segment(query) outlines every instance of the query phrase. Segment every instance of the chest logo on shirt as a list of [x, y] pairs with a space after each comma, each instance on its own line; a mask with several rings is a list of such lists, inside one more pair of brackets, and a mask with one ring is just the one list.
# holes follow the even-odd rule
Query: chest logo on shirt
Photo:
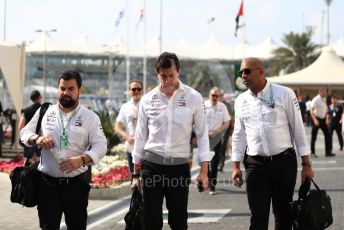
[[81, 115], [77, 117], [74, 123], [74, 125], [78, 127], [82, 127], [83, 121], [82, 120], [82, 116]]
[[185, 94], [182, 94], [178, 100], [178, 106], [181, 107], [185, 107], [186, 105], [186, 103]]

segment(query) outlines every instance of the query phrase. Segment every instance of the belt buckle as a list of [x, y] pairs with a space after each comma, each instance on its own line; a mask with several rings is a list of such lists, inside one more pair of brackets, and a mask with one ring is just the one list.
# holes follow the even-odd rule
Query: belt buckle
[[58, 180], [59, 184], [69, 184], [69, 179], [67, 178], [59, 178]]

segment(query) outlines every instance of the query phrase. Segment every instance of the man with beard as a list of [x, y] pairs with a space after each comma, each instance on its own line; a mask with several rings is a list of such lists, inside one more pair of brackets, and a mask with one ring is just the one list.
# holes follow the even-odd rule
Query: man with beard
[[32, 146], [37, 145], [43, 147], [40, 164], [37, 167], [41, 174], [38, 187], [39, 191], [38, 204], [37, 206], [39, 219], [41, 229], [59, 229], [62, 214], [64, 214], [66, 224], [68, 229], [86, 229], [88, 198], [90, 187], [89, 183], [90, 177], [88, 170], [88, 165], [93, 164], [97, 164], [101, 158], [105, 155], [107, 148], [107, 142], [99, 118], [96, 114], [79, 103], [80, 87], [81, 89], [82, 81], [79, 71], [71, 70], [62, 73], [59, 78], [58, 83], [58, 103], [49, 107], [46, 112], [42, 120], [41, 130], [39, 136], [34, 132], [37, 124], [40, 108], [35, 114], [31, 120], [21, 131], [21, 139], [24, 144], [28, 146]]
[[267, 230], [268, 226], [271, 200], [275, 221], [275, 229], [282, 230], [291, 230], [292, 226], [289, 205], [293, 197], [297, 173], [297, 162], [294, 143], [298, 154], [302, 159], [302, 164], [301, 178], [302, 182], [313, 179], [313, 173], [309, 159], [310, 150], [297, 99], [294, 92], [289, 88], [268, 82], [265, 78], [263, 64], [258, 58], [243, 58], [240, 69], [239, 74], [248, 90], [238, 96], [235, 102], [235, 124], [232, 139], [232, 180], [235, 186], [241, 187], [243, 183], [242, 174], [239, 162], [243, 161], [246, 173], [246, 186], [248, 201], [251, 212], [251, 221], [250, 230]]
[[211, 159], [212, 155], [209, 151], [209, 143], [206, 116], [204, 109], [203, 98], [197, 91], [182, 83], [179, 79], [179, 70], [180, 66], [178, 58], [174, 53], [164, 52], [157, 58], [155, 68], [160, 84], [145, 95], [140, 101], [133, 154], [134, 170], [132, 188], [136, 186], [140, 188], [140, 182], [139, 177], [142, 176], [142, 183], [144, 206], [144, 215], [145, 229], [154, 230], [161, 230], [163, 225], [162, 212], [162, 207], [164, 196], [166, 199], [166, 204], [168, 211], [168, 222], [171, 229], [186, 230], [188, 214], [187, 210], [190, 176], [190, 172], [188, 163], [190, 156], [190, 139], [193, 127], [197, 138], [199, 158], [199, 162], [201, 167], [197, 180], [203, 184], [203, 189], [206, 190], [208, 186], [208, 163]]

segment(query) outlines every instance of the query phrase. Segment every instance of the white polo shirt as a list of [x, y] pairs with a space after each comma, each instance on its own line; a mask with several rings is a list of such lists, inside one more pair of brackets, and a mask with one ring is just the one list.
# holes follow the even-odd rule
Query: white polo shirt
[[[121, 122], [124, 127], [125, 127], [126, 131], [130, 136], [134, 137], [135, 133], [136, 125], [137, 125], [138, 113], [139, 102], [135, 103], [133, 99], [131, 99], [131, 100], [123, 104], [120, 109], [119, 113], [116, 119], [117, 122]], [[131, 152], [133, 151], [134, 145], [129, 144], [126, 140], [125, 144], [126, 148], [126, 151]]]
[[206, 100], [204, 104], [205, 104], [205, 108], [207, 116], [207, 126], [209, 131], [215, 130], [216, 129], [222, 126], [223, 123], [226, 122], [230, 121], [230, 116], [228, 112], [228, 110], [225, 104], [219, 101], [217, 102], [215, 106], [214, 106], [210, 100]]
[[322, 98], [319, 94], [317, 96], [312, 99], [311, 109], [313, 107], [315, 116], [320, 118], [323, 119], [325, 118], [328, 111], [328, 109], [326, 103], [326, 98]]

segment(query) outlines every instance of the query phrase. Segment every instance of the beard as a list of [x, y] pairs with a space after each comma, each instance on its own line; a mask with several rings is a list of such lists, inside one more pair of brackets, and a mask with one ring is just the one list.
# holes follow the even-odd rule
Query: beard
[[75, 99], [77, 100], [75, 100], [68, 96], [65, 96], [59, 99], [59, 103], [65, 108], [71, 108], [76, 105], [77, 101], [78, 103], [78, 98]]

